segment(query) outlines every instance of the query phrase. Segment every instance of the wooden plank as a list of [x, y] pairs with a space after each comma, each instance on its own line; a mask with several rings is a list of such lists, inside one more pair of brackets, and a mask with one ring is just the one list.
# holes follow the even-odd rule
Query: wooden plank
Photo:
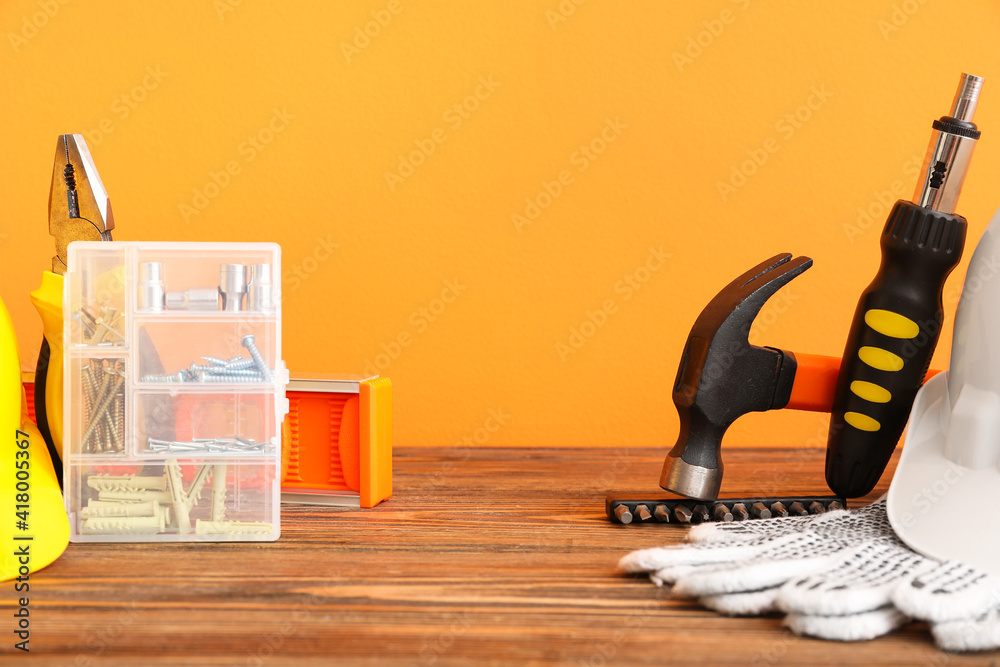
[[[873, 642], [842, 644], [796, 637], [782, 627], [780, 617], [728, 618], [703, 610], [690, 600], [675, 600], [643, 578], [620, 575], [615, 562], [629, 550], [682, 541], [684, 532], [676, 526], [616, 526], [604, 519], [605, 491], [654, 492], [664, 452], [644, 449], [480, 449], [468, 450], [413, 448], [396, 452], [395, 497], [372, 510], [285, 506], [282, 539], [272, 544], [72, 545], [56, 564], [31, 577], [31, 654], [42, 665], [186, 665], [197, 664], [284, 665], [341, 664], [438, 665], [544, 664], [601, 665], [840, 664], [963, 665], [1000, 660], [1000, 653], [967, 656], [947, 655], [935, 650], [926, 627], [918, 623]], [[724, 494], [823, 494], [823, 451], [769, 449], [728, 450]], [[4, 663], [14, 654], [9, 637], [0, 648]], [[12, 587], [6, 586], [2, 599], [9, 604]]]

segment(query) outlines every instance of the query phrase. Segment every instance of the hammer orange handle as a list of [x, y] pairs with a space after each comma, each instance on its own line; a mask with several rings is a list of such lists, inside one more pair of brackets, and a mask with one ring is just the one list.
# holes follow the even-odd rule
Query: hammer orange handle
[[[831, 412], [832, 410], [837, 379], [841, 364], [841, 358], [831, 356], [794, 353], [797, 366], [796, 374], [787, 408], [804, 411]], [[941, 371], [932, 369], [927, 372], [926, 379], [929, 379]]]

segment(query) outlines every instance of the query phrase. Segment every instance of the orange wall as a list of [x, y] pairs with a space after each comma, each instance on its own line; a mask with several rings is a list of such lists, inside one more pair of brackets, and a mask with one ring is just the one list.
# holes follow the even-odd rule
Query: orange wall
[[[283, 247], [285, 359], [293, 371], [356, 372], [376, 367], [395, 381], [397, 445], [448, 445], [467, 438], [492, 445], [668, 447], [677, 435], [669, 392], [686, 334], [703, 305], [730, 279], [778, 251], [810, 255], [817, 263], [773, 300], [753, 334], [756, 343], [839, 356], [858, 295], [875, 273], [885, 202], [911, 195], [933, 119], [946, 112], [962, 70], [987, 78], [977, 120], [984, 131], [960, 205], [976, 240], [1000, 201], [995, 183], [1000, 169], [1000, 4], [988, 1], [894, 0], [860, 3], [772, 2], [456, 2], [396, 0], [290, 3], [243, 0], [156, 3], [7, 0], [0, 7], [0, 129], [3, 135], [1, 172], [0, 293], [15, 318], [24, 366], [33, 360], [41, 330], [27, 297], [53, 252], [46, 228], [46, 205], [56, 136], [63, 132], [84, 131], [113, 202], [119, 240], [278, 241]], [[823, 444], [823, 416], [789, 413], [748, 416], [733, 427], [730, 444]], [[948, 283], [947, 312], [953, 314], [965, 262]], [[946, 365], [951, 332], [947, 332], [935, 363]]]

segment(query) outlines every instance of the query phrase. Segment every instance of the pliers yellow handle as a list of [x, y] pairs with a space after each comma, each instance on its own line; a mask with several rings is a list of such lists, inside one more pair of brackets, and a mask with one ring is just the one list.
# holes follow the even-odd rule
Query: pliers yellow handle
[[9, 314], [0, 299], [0, 422], [0, 428], [4, 436], [0, 441], [0, 505], [8, 515], [0, 535], [0, 581], [17, 578], [16, 591], [28, 590], [17, 586], [27, 581], [27, 575], [51, 563], [63, 553], [69, 541], [69, 526], [59, 482], [54, 468], [40, 434], [28, 417], [23, 387], [21, 383], [17, 344]]
[[44, 337], [36, 366], [35, 393], [35, 409], [38, 428], [47, 445], [61, 484], [63, 370], [62, 365], [62, 331], [63, 276], [67, 267], [67, 245], [75, 240], [110, 241], [114, 223], [110, 201], [83, 136], [79, 134], [64, 134], [59, 137], [55, 154], [49, 200], [49, 230], [55, 241], [56, 254], [52, 257], [52, 271], [43, 272], [42, 285], [30, 296], [42, 319]]

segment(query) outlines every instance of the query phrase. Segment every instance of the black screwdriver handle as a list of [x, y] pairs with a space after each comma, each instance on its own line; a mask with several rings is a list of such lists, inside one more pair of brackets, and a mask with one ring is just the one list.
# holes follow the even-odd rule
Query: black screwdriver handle
[[877, 276], [862, 294], [852, 323], [836, 385], [826, 459], [826, 480], [836, 494], [851, 498], [867, 495], [878, 482], [904, 429], [915, 395], [923, 382], [942, 328], [942, 294], [944, 283], [961, 258], [968, 226], [964, 217], [932, 210], [900, 199], [889, 214], [880, 242], [882, 258]]

